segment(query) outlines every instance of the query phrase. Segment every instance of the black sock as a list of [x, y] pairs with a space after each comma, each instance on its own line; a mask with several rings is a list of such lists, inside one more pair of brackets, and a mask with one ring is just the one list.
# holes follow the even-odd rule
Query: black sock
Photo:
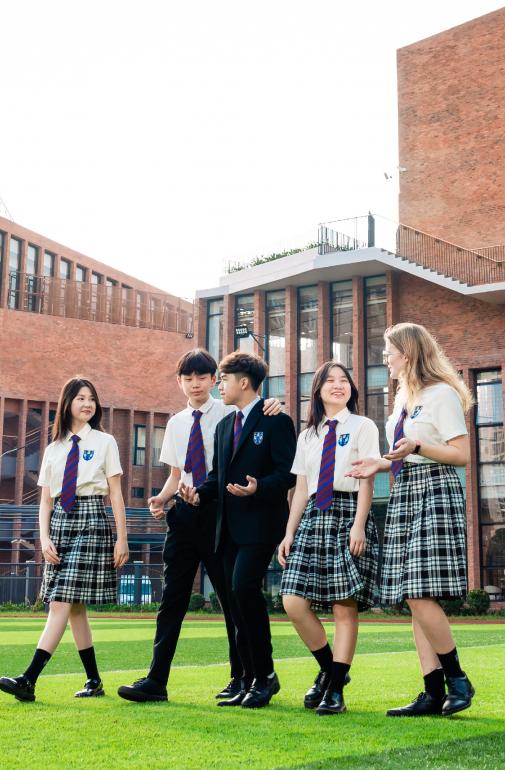
[[311, 654], [314, 656], [318, 663], [321, 670], [329, 674], [331, 673], [332, 663], [333, 663], [332, 652], [330, 647], [328, 643], [325, 646], [317, 650], [311, 650]]
[[23, 675], [34, 686], [41, 672], [51, 657], [50, 653], [40, 648], [37, 648], [30, 664]]
[[350, 669], [350, 664], [333, 661], [332, 663], [330, 681], [328, 688], [339, 693], [343, 692], [345, 677]]
[[445, 693], [445, 685], [444, 672], [442, 668], [438, 668], [423, 677], [424, 679], [425, 691], [434, 699], [439, 701], [444, 699]]
[[451, 651], [444, 654], [437, 654], [446, 677], [461, 677], [465, 675], [460, 666], [456, 647]]
[[89, 679], [99, 681], [100, 678], [97, 666], [94, 648], [92, 645], [91, 647], [78, 651], [82, 662], [84, 666], [86, 674]]

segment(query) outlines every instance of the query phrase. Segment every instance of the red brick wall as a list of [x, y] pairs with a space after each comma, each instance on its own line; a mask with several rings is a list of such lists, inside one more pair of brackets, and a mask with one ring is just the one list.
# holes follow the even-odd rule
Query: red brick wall
[[64, 381], [75, 374], [80, 374], [92, 380], [97, 388], [101, 401], [108, 406], [146, 411], [174, 412], [184, 407], [185, 400], [175, 381], [175, 363], [181, 354], [194, 346], [194, 341], [186, 339], [182, 334], [102, 323], [60, 318], [10, 310], [0, 309], [0, 393], [9, 397], [56, 401]]
[[399, 155], [400, 175], [400, 222], [468, 248], [505, 243], [505, 166], [503, 159], [505, 112], [505, 7], [494, 12], [399, 50], [398, 55]]

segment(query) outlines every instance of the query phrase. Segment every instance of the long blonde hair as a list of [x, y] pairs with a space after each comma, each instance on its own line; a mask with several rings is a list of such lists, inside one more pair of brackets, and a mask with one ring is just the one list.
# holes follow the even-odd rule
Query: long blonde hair
[[399, 386], [396, 396], [395, 403], [406, 407], [409, 412], [414, 407], [417, 396], [420, 390], [428, 385], [443, 382], [454, 388], [460, 397], [464, 413], [468, 412], [473, 403], [471, 392], [456, 371], [432, 335], [421, 325], [410, 323], [399, 323], [385, 330], [384, 339], [390, 341], [407, 359], [406, 367], [399, 377]]

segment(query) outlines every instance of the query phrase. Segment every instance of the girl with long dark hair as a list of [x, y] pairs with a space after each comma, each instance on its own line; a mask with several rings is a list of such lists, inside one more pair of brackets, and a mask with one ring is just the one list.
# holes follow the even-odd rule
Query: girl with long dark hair
[[[93, 697], [103, 695], [104, 691], [97, 666], [86, 604], [115, 603], [117, 592], [117, 569], [123, 566], [129, 558], [126, 528], [125, 511], [120, 482], [122, 472], [117, 444], [114, 437], [104, 432], [101, 426], [102, 410], [95, 387], [89, 380], [75, 376], [65, 384], [61, 393], [53, 428], [53, 441], [45, 450], [38, 483], [42, 488], [39, 516], [41, 548], [45, 563], [41, 594], [43, 601], [49, 604], [48, 618], [31, 663], [21, 676], [0, 678], [0, 689], [22, 701], [34, 701], [36, 680], [58, 646], [69, 620], [75, 643], [87, 675], [85, 687], [76, 693], [75, 697]], [[117, 538], [115, 544], [104, 506], [104, 495], [109, 495], [116, 524]]]
[[[380, 458], [378, 429], [371, 419], [358, 415], [358, 392], [348, 370], [340, 363], [328, 361], [316, 371], [312, 385], [310, 413], [307, 429], [300, 434], [292, 472], [298, 476], [285, 537], [279, 547], [278, 558], [284, 570], [281, 587], [285, 609], [299, 635], [318, 662], [320, 670], [313, 685], [305, 695], [304, 706], [321, 715], [339, 714], [346, 710], [343, 697], [343, 687], [348, 681], [358, 635], [358, 612], [374, 605], [378, 560], [378, 541], [375, 523], [370, 509], [373, 493], [373, 477], [360, 482], [346, 477], [353, 461], [370, 456]], [[335, 623], [333, 652], [329, 646], [325, 631], [317, 615], [317, 611], [332, 612]]]

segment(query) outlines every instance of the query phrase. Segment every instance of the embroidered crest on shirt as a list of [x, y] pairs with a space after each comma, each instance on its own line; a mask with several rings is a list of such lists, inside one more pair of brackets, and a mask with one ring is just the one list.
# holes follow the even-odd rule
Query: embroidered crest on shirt
[[257, 446], [261, 444], [263, 440], [264, 434], [263, 432], [254, 432], [253, 437], [254, 442]]
[[338, 445], [343, 447], [347, 445], [349, 441], [350, 436], [349, 432], [345, 434], [341, 434], [338, 439]]
[[422, 405], [420, 405], [415, 407], [411, 415], [410, 416], [411, 419], [413, 419], [418, 416], [422, 409], [423, 408]]
[[86, 461], [88, 461], [92, 459], [94, 455], [94, 450], [84, 450], [83, 453], [83, 459]]

